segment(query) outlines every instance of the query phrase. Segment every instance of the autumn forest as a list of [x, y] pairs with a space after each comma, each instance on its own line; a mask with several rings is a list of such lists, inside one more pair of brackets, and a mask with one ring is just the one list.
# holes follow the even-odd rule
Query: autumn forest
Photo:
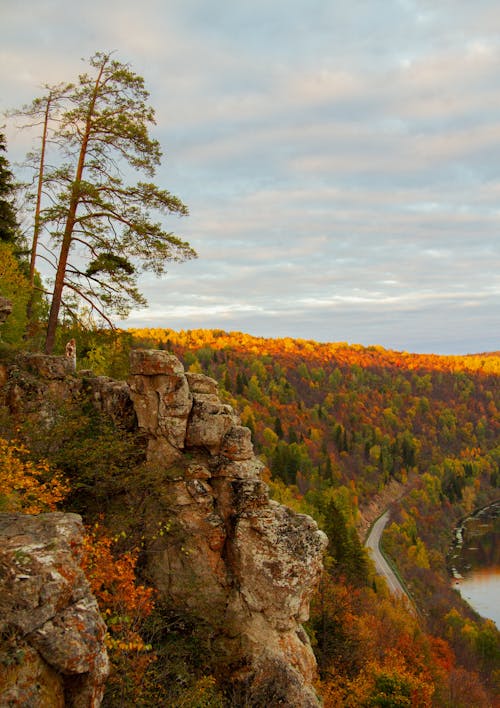
[[[100, 343], [79, 332], [83, 365], [125, 377], [128, 347], [165, 348], [179, 356], [188, 370], [205, 373], [217, 380], [225, 399], [239, 411], [243, 424], [251, 428], [255, 449], [267, 466], [267, 480], [275, 499], [316, 518], [330, 539], [324, 579], [315, 598], [309, 627], [320, 670], [319, 689], [326, 705], [494, 706], [498, 688], [500, 649], [498, 631], [492, 621], [478, 617], [451, 586], [447, 560], [454, 525], [464, 516], [498, 498], [500, 454], [500, 356], [496, 353], [459, 357], [416, 355], [342, 343], [328, 344], [288, 339], [262, 339], [235, 332], [207, 330], [180, 331], [158, 329], [103, 335]], [[379, 496], [392, 506], [392, 520], [383, 537], [384, 550], [396, 563], [413, 603], [395, 602], [372, 568], [361, 544], [370, 521], [365, 512]]]
[[[15, 114], [29, 126], [43, 126], [30, 159], [31, 180], [24, 188], [26, 210], [18, 209], [19, 188], [7, 160], [4, 135], [0, 133], [0, 297], [12, 311], [0, 328], [0, 373], [15, 392], [18, 356], [34, 352], [61, 355], [70, 341], [82, 387], [77, 394], [52, 401], [49, 413], [36, 398], [36, 384], [31, 377], [25, 385], [28, 402], [23, 413], [14, 413], [17, 401], [0, 401], [0, 512], [32, 514], [56, 510], [80, 513], [86, 528], [82, 564], [106, 624], [106, 645], [112, 667], [102, 706], [228, 707], [235, 704], [227, 686], [213, 668], [210, 632], [203, 622], [158, 601], [143, 569], [143, 535], [123, 511], [124, 503], [153, 493], [162, 480], [146, 466], [145, 442], [134, 418], [123, 424], [91, 403], [82, 381], [97, 374], [126, 382], [131, 349], [155, 349], [175, 353], [187, 371], [214, 378], [223, 401], [233, 407], [250, 433], [273, 499], [313, 518], [328, 537], [323, 574], [313, 598], [306, 629], [318, 663], [316, 690], [325, 707], [491, 708], [500, 705], [500, 634], [494, 622], [478, 615], [453, 588], [448, 560], [455, 526], [468, 515], [498, 500], [500, 477], [500, 351], [463, 356], [420, 355], [358, 345], [293, 339], [266, 339], [224, 330], [114, 329], [111, 313], [125, 317], [132, 307], [146, 304], [137, 284], [143, 269], [162, 276], [168, 262], [196, 258], [195, 250], [156, 221], [155, 211], [165, 216], [188, 214], [179, 198], [149, 182], [125, 183], [132, 172], [153, 176], [161, 155], [160, 146], [147, 132], [155, 120], [143, 79], [108, 53], [96, 53], [76, 83], [53, 86]], [[408, 594], [401, 598], [392, 596], [363, 545], [371, 525], [388, 508], [392, 516], [382, 538], [382, 548]], [[22, 663], [22, 654], [8, 625], [0, 624], [0, 673]], [[157, 537], [176, 533], [171, 523], [158, 523]], [[42, 261], [53, 268], [45, 286], [38, 270]]]

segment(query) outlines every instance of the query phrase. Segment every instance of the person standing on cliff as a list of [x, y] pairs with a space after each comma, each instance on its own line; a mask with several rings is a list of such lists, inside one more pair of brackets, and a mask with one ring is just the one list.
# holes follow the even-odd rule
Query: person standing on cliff
[[73, 337], [66, 345], [65, 353], [67, 358], [72, 360], [72, 370], [76, 372], [76, 342]]

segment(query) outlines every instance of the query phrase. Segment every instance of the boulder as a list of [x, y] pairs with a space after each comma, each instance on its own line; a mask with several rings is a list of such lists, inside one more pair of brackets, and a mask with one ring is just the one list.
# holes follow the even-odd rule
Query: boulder
[[83, 538], [83, 524], [77, 514], [49, 513], [36, 516], [17, 514], [0, 514], [0, 627], [2, 636], [11, 636], [10, 644], [3, 643], [3, 662], [16, 669], [6, 673], [0, 681], [0, 705], [16, 705], [16, 696], [26, 701], [26, 686], [32, 681], [29, 691], [31, 702], [19, 704], [39, 707], [64, 705], [76, 708], [93, 708], [100, 705], [109, 668], [104, 639], [106, 628], [93, 595], [79, 563]]
[[[254, 455], [250, 430], [240, 425], [239, 418], [232, 408], [218, 398], [216, 381], [202, 374], [184, 373], [180, 364], [170, 353], [141, 351], [132, 354], [131, 392], [140, 426], [148, 433], [150, 455], [154, 454], [155, 463], [165, 469], [160, 490], [149, 498], [146, 515], [150, 524], [166, 523], [169, 530], [164, 535], [146, 534], [152, 539], [146, 549], [149, 575], [164, 600], [211, 624], [214, 640], [214, 670], [231, 683], [241, 705], [285, 705], [299, 708], [317, 706], [318, 700], [313, 688], [316, 663], [308, 638], [300, 623], [308, 619], [309, 602], [322, 570], [322, 557], [328, 541], [310, 517], [298, 514], [270, 500], [267, 486], [261, 479], [263, 465]], [[180, 452], [174, 460], [170, 447]]]
[[220, 454], [232, 461], [242, 461], [254, 458], [253, 447], [251, 439], [251, 432], [249, 428], [241, 426], [232, 426], [224, 436], [220, 450]]
[[208, 397], [203, 394], [193, 394], [194, 401], [192, 412], [187, 430], [186, 447], [206, 449], [212, 455], [218, 454], [221, 449], [225, 435], [239, 421], [232, 408], [214, 397]]

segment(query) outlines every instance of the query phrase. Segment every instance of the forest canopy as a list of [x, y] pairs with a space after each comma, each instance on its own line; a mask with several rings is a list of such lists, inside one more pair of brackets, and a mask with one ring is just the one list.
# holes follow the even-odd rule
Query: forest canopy
[[[52, 353], [61, 307], [77, 319], [81, 303], [100, 320], [112, 326], [112, 314], [125, 316], [133, 305], [145, 306], [146, 302], [138, 287], [138, 276], [144, 269], [162, 277], [169, 262], [195, 258], [196, 254], [189, 244], [165, 228], [161, 216], [186, 216], [189, 211], [179, 198], [151, 181], [161, 160], [161, 149], [157, 140], [149, 134], [156, 117], [143, 78], [108, 53], [98, 52], [89, 59], [89, 73], [82, 73], [74, 83], [45, 86], [44, 94], [12, 114], [38, 133], [38, 145], [28, 158], [33, 174], [30, 269], [30, 284], [33, 289], [35, 268], [40, 261], [53, 270], [53, 285], [49, 289], [50, 306], [45, 343], [45, 352]], [[130, 175], [142, 174], [146, 179], [129, 182]]]

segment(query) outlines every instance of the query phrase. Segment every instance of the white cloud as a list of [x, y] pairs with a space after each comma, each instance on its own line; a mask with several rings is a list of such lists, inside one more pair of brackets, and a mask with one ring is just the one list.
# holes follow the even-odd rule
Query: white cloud
[[[172, 266], [166, 280], [143, 279], [151, 309], [134, 314], [129, 322], [180, 327], [209, 326], [240, 329], [259, 334], [349, 340], [415, 350], [470, 351], [497, 348], [500, 277], [500, 186], [497, 157], [500, 146], [500, 52], [498, 8], [494, 0], [390, 1], [357, 2], [317, 0], [243, 0], [239, 3], [163, 0], [65, 3], [61, 0], [3, 0], [3, 43], [0, 52], [0, 84], [3, 109], [31, 100], [41, 83], [72, 79], [84, 67], [80, 60], [98, 49], [113, 50], [145, 77], [158, 118], [157, 132], [168, 158], [158, 174], [158, 182], [180, 196], [190, 207], [191, 217], [168, 225], [198, 249], [199, 261]], [[9, 148], [17, 159], [26, 148], [27, 137], [8, 127]]]

